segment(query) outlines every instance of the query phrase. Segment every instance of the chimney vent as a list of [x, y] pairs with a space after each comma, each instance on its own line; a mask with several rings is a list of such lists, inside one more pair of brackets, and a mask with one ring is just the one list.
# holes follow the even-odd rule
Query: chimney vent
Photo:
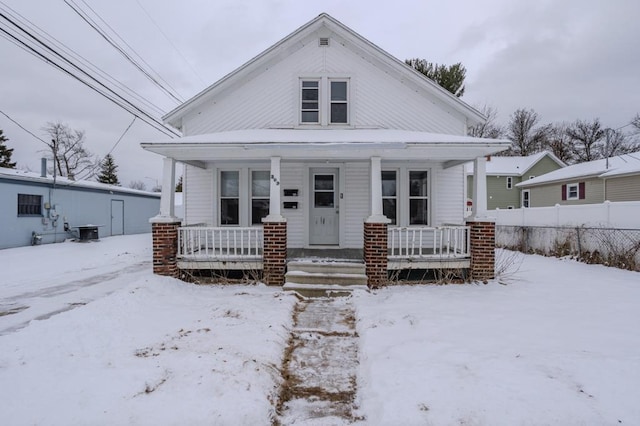
[[41, 158], [41, 177], [46, 178], [47, 176], [47, 159], [45, 158]]

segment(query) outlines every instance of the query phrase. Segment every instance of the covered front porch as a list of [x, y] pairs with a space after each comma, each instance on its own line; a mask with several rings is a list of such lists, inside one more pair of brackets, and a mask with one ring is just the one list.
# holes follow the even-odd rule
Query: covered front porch
[[[270, 284], [282, 284], [292, 249], [361, 252], [370, 286], [384, 285], [389, 270], [451, 268], [469, 268], [476, 277], [493, 274], [493, 257], [483, 255], [484, 251], [494, 252], [483, 226], [478, 234], [473, 225], [491, 221], [486, 217], [485, 156], [502, 148], [503, 141], [419, 132], [377, 129], [313, 130], [264, 130], [226, 132], [182, 138], [176, 141], [143, 144], [144, 148], [165, 156], [161, 213], [150, 221], [154, 224], [154, 271], [175, 276], [180, 269], [239, 269], [262, 270], [264, 281]], [[204, 220], [196, 222], [191, 216], [183, 225], [173, 216], [175, 162], [185, 163], [202, 176], [200, 187], [195, 188], [186, 180], [186, 189], [215, 194], [205, 201]], [[465, 194], [460, 166], [467, 161], [474, 161], [474, 212], [471, 221], [464, 222]], [[482, 265], [482, 272], [474, 273], [474, 253], [483, 254], [475, 257]]]
[[[263, 270], [264, 240], [262, 227], [213, 227], [197, 225], [178, 227], [177, 267], [182, 270], [259, 270]], [[470, 268], [470, 226], [453, 226], [437, 227], [388, 227], [387, 242], [387, 270], [458, 268]], [[363, 250], [322, 248], [316, 249], [288, 250], [287, 259], [311, 258], [363, 260]]]

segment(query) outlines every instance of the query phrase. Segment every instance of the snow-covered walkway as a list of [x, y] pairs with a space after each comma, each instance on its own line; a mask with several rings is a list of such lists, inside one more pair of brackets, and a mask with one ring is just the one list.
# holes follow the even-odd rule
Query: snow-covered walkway
[[349, 298], [314, 298], [298, 302], [294, 314], [294, 325], [288, 348], [285, 352], [283, 371], [285, 380], [282, 386], [280, 403], [282, 414], [279, 421], [283, 424], [328, 425], [338, 425], [351, 423], [353, 419], [352, 409], [356, 391], [356, 379], [358, 359], [358, 343], [355, 331], [355, 315], [353, 306]]

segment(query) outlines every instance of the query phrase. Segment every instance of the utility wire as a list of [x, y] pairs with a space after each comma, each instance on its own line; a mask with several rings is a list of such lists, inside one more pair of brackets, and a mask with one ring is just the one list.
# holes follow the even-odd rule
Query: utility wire
[[[179, 95], [167, 82], [163, 80], [164, 83], [171, 87], [172, 91], [166, 87], [156, 78], [140, 64], [128, 53], [108, 34], [85, 12], [72, 0], [65, 0], [65, 3], [92, 28], [115, 49], [129, 62], [142, 73], [150, 81], [175, 101], [179, 103], [183, 102]], [[134, 53], [137, 56], [142, 59], [122, 38], [118, 36]], [[146, 62], [144, 63], [150, 68], [151, 68]], [[115, 31], [109, 26], [113, 32]], [[100, 18], [107, 25], [105, 21]], [[158, 76], [160, 75], [156, 72]]]
[[[120, 89], [147, 106], [158, 114], [164, 114], [163, 110], [144, 97], [137, 93], [126, 85], [120, 82], [87, 59], [70, 48], [47, 32], [40, 28], [31, 21], [19, 13], [0, 1], [3, 6], [29, 26], [32, 31], [36, 33], [51, 44], [55, 45], [56, 47], [80, 62]], [[32, 53], [8, 37], [4, 36], [5, 38], [24, 50], [30, 53]]]
[[206, 84], [202, 77], [198, 73], [192, 65], [176, 46], [169, 38], [158, 23], [156, 22], [139, 0], [136, 0], [136, 2], [149, 19], [163, 36], [167, 41], [184, 61], [194, 74], [200, 81], [203, 85]]
[[[115, 91], [61, 54], [10, 18], [0, 11], [0, 17], [4, 19], [27, 36], [27, 40], [31, 39], [36, 42], [36, 46], [41, 46], [45, 48], [53, 58], [48, 57], [43, 53], [33, 47], [28, 45], [26, 41], [2, 28], [0, 30], [2, 32], [31, 51], [36, 56], [67, 74], [81, 82], [148, 124], [170, 137], [179, 136], [179, 133], [167, 127], [156, 118], [152, 116]], [[99, 87], [95, 86], [59, 64], [55, 59], [60, 59], [67, 64], [93, 82], [95, 82]]]
[[46, 144], [48, 143], [41, 138], [33, 133], [18, 122], [11, 117], [6, 113], [4, 111], [0, 110], [0, 114], [4, 115], [4, 116], [24, 131], [40, 141]]

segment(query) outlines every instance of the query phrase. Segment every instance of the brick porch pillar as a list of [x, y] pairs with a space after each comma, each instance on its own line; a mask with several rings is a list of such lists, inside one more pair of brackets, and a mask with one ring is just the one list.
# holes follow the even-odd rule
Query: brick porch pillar
[[178, 238], [178, 229], [181, 223], [180, 221], [174, 222], [161, 222], [152, 222], [153, 254], [153, 271], [155, 274], [174, 277], [178, 276], [177, 260]]
[[468, 221], [467, 224], [470, 228], [471, 275], [471, 279], [483, 281], [495, 278], [495, 222], [491, 221], [477, 219], [474, 221]]
[[366, 268], [367, 284], [369, 288], [378, 288], [387, 284], [388, 280], [387, 270], [388, 242], [388, 236], [387, 223], [371, 222], [364, 221], [364, 259]]
[[287, 225], [286, 221], [274, 222], [263, 221], [263, 280], [268, 285], [283, 285], [286, 266], [287, 246]]

